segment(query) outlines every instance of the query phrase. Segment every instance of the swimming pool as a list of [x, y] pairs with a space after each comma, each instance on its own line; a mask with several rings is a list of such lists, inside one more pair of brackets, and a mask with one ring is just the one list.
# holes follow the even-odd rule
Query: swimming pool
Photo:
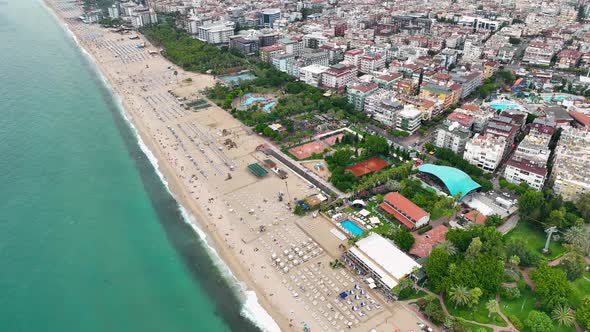
[[543, 100], [548, 101], [562, 101], [568, 99], [566, 96], [550, 96], [548, 97], [543, 97]]
[[248, 94], [246, 95], [247, 99], [240, 105], [245, 107], [249, 106], [255, 102], [263, 102], [267, 100], [266, 98], [262, 97], [254, 97]]
[[240, 75], [227, 76], [223, 76], [218, 78], [229, 83], [235, 84], [239, 84], [241, 81], [250, 80], [254, 78], [254, 76], [250, 74], [238, 74]]
[[517, 109], [518, 107], [518, 105], [514, 104], [489, 104], [489, 106], [497, 110], [512, 109]]
[[263, 109], [268, 113], [272, 112], [271, 111], [271, 109], [276, 103], [276, 101], [271, 101], [271, 102], [265, 105], [264, 105]]
[[339, 223], [341, 226], [348, 231], [354, 236], [359, 236], [363, 235], [364, 232], [360, 227], [350, 220], [347, 219]]

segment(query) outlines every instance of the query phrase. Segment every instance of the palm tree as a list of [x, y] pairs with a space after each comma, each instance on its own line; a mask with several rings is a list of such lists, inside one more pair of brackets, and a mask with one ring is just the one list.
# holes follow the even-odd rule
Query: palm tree
[[552, 311], [552, 318], [557, 321], [560, 326], [564, 326], [569, 327], [573, 325], [575, 321], [575, 318], [574, 313], [572, 309], [566, 306], [562, 305], [561, 305], [557, 307]]
[[488, 318], [490, 317], [492, 313], [496, 312], [496, 303], [495, 299], [491, 299], [487, 301], [485, 306], [488, 311]]
[[570, 245], [581, 248], [584, 252], [588, 253], [590, 250], [590, 235], [583, 226], [573, 226], [565, 232], [564, 237], [565, 241], [569, 243]]
[[444, 240], [437, 246], [441, 247], [451, 256], [455, 255], [457, 253], [457, 249], [455, 245], [451, 242], [447, 240]]
[[450, 291], [449, 294], [451, 301], [455, 304], [455, 308], [459, 305], [461, 306], [467, 304], [469, 301], [470, 297], [470, 293], [468, 289], [466, 287], [462, 286], [453, 286]]

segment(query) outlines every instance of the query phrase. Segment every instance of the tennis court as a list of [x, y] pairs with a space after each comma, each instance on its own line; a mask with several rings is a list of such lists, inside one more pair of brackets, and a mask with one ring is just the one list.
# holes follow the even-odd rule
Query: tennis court
[[336, 139], [341, 140], [344, 135], [343, 133], [341, 133], [322, 139], [321, 141], [329, 146], [332, 146], [336, 144]]
[[372, 157], [372, 158], [362, 161], [351, 166], [346, 167], [346, 169], [351, 171], [355, 177], [359, 177], [371, 173], [376, 172], [388, 166], [389, 164], [387, 161], [379, 157]]
[[324, 150], [328, 147], [321, 142], [313, 141], [305, 144], [290, 148], [288, 151], [299, 160], [307, 159], [315, 153], [323, 154]]

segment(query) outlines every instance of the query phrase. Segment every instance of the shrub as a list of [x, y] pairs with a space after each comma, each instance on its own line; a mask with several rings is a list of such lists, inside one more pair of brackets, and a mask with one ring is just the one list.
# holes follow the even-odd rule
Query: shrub
[[521, 322], [519, 318], [514, 315], [510, 315], [508, 318], [513, 325], [517, 330], [521, 330], [524, 328], [524, 324]]
[[433, 227], [433, 226], [429, 224], [427, 225], [422, 227], [417, 230], [417, 233], [421, 235], [422, 234], [423, 234], [428, 231], [432, 229]]

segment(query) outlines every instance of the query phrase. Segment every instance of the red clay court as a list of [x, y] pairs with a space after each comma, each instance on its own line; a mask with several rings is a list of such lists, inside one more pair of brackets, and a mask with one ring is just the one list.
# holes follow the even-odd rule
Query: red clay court
[[314, 141], [288, 149], [289, 152], [298, 159], [301, 160], [309, 158], [312, 154], [317, 153], [323, 154], [324, 150], [328, 147], [321, 142]]
[[332, 146], [336, 144], [336, 140], [339, 139], [341, 140], [344, 135], [343, 133], [338, 133], [340, 134], [333, 135], [321, 140], [323, 142], [329, 146]]
[[346, 169], [351, 171], [355, 177], [359, 177], [371, 173], [376, 172], [388, 166], [389, 164], [387, 161], [379, 157], [372, 157], [372, 158], [362, 161], [351, 166], [346, 167]]

